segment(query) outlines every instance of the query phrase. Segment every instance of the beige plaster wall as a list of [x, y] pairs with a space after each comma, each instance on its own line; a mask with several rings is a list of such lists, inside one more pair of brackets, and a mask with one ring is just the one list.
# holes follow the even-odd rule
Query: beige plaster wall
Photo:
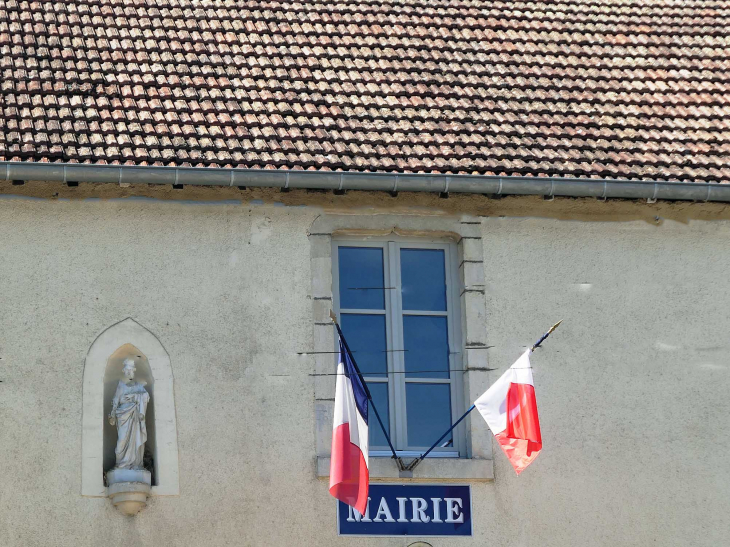
[[[314, 359], [294, 354], [313, 348], [310, 255], [307, 229], [321, 211], [314, 203], [306, 207], [146, 200], [63, 201], [2, 197], [0, 203], [0, 546], [216, 546], [232, 545], [405, 546], [417, 539], [338, 539], [335, 524], [335, 504], [315, 472]], [[473, 484], [474, 539], [428, 539], [432, 545], [566, 546], [601, 545], [713, 545], [729, 543], [727, 516], [730, 509], [728, 333], [730, 329], [729, 221], [593, 222], [488, 216], [482, 219], [490, 365], [502, 369], [557, 318], [566, 322], [533, 358], [545, 449], [534, 465], [517, 480], [500, 453], [495, 453], [495, 482]], [[149, 508], [131, 520], [120, 515], [107, 499], [81, 497], [82, 381], [85, 355], [95, 338], [107, 327], [130, 316], [156, 335], [170, 356], [174, 378], [180, 469], [180, 496], [151, 498]], [[475, 419], [472, 424], [489, 436], [486, 426]]]

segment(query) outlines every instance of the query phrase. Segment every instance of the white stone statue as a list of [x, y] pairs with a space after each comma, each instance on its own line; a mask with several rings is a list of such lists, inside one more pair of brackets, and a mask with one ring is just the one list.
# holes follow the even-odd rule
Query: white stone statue
[[151, 472], [143, 468], [144, 451], [147, 438], [145, 416], [150, 397], [143, 384], [133, 380], [136, 370], [134, 360], [128, 357], [123, 363], [123, 375], [126, 380], [120, 380], [113, 398], [111, 412], [109, 416], [110, 424], [117, 427], [118, 438], [115, 450], [117, 465], [106, 473], [108, 488], [107, 493], [116, 507], [124, 514], [130, 516], [135, 514], [144, 508], [151, 489]]
[[146, 410], [150, 397], [143, 384], [133, 380], [136, 369], [134, 359], [128, 358], [123, 361], [123, 374], [126, 380], [120, 380], [113, 398], [111, 412], [109, 416], [110, 425], [117, 425], [118, 438], [115, 451], [116, 457], [116, 469], [143, 470], [144, 447], [147, 440], [147, 433], [145, 421]]

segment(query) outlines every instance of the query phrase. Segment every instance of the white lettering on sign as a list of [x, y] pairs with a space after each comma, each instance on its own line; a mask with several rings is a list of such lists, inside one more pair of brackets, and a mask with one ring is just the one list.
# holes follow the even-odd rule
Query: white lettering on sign
[[464, 523], [464, 515], [461, 511], [462, 506], [463, 507], [461, 498], [443, 498], [446, 503], [446, 523]]
[[348, 506], [349, 512], [348, 518], [348, 522], [372, 522], [372, 519], [369, 518], [369, 508], [371, 499], [372, 498], [368, 497], [368, 502], [366, 506], [366, 510], [364, 516], [360, 514], [357, 510], [350, 506]]
[[423, 498], [410, 498], [412, 503], [413, 515], [411, 522], [420, 522], [427, 523], [431, 521], [430, 517], [426, 514], [426, 510], [428, 507], [427, 501]]
[[[382, 522], [445, 523], [463, 523], [464, 519], [462, 498], [431, 498], [433, 513], [433, 518], [427, 514], [429, 505], [426, 499], [418, 497], [409, 498], [403, 497], [397, 497], [398, 505], [398, 517], [397, 522], [393, 517], [392, 513], [385, 498], [381, 497], [375, 517], [372, 520], [369, 516], [369, 511], [371, 498], [369, 496], [365, 514], [361, 515], [354, 507], [348, 506], [349, 512], [347, 522]], [[440, 501], [445, 501], [446, 509], [446, 516], [445, 521], [441, 519]], [[412, 506], [412, 519], [408, 521], [406, 503], [410, 499]]]
[[[397, 522], [393, 518], [389, 507], [385, 498], [383, 497], [380, 502], [375, 518], [372, 520], [375, 522]], [[385, 517], [384, 521], [381, 517], [381, 514]]]
[[397, 522], [409, 522], [406, 516], [406, 509], [405, 505], [408, 498], [403, 497], [403, 498], [397, 496], [397, 500], [399, 504], [399, 517]]
[[433, 517], [432, 522], [435, 523], [443, 523], [443, 522], [440, 517], [440, 507], [439, 503], [441, 502], [441, 498], [431, 498], [431, 499], [433, 503]]

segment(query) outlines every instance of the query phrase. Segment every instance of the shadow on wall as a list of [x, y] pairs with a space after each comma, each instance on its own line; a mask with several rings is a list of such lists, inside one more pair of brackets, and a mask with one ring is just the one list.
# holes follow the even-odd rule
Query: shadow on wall
[[147, 431], [147, 441], [145, 447], [144, 466], [152, 475], [152, 486], [157, 485], [155, 465], [157, 459], [156, 455], [154, 382], [152, 372], [147, 357], [137, 348], [131, 344], [124, 344], [115, 351], [108, 359], [104, 377], [103, 471], [104, 475], [115, 466], [116, 461], [115, 450], [117, 439], [117, 428], [109, 423], [109, 416], [114, 395], [119, 381], [123, 379], [122, 370], [124, 360], [128, 358], [134, 359], [136, 368], [135, 380], [143, 384], [150, 395], [145, 422]]

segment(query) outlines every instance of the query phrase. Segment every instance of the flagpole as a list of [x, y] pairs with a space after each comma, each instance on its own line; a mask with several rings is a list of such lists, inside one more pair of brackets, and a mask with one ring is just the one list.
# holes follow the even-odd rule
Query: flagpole
[[[427, 451], [408, 465], [407, 470], [412, 471], [438, 444], [472, 411], [476, 408], [474, 403], [432, 446]], [[531, 352], [541, 345], [544, 340], [562, 323], [562, 319], [556, 323], [544, 334], [537, 341], [530, 349]]]
[[339, 336], [363, 385], [368, 399], [374, 412], [378, 422], [384, 434], [392, 453], [392, 456], [397, 462], [399, 469], [405, 468], [400, 457], [398, 457], [380, 416], [376, 408], [369, 389], [365, 380], [354, 358], [345, 338], [337, 321], [334, 312], [330, 311], [330, 317], [336, 328]]
[[415, 465], [424, 459], [454, 428], [475, 408], [474, 404], [442, 435], [424, 454], [419, 457], [415, 459], [413, 463], [409, 466], [409, 470], [415, 469]]

